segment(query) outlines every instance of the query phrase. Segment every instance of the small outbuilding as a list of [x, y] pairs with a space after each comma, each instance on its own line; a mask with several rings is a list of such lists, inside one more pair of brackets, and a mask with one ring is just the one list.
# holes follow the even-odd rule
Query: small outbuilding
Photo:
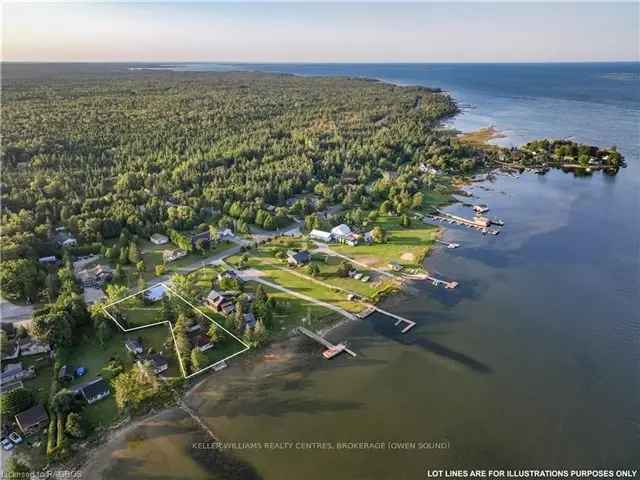
[[150, 236], [150, 242], [156, 245], [163, 245], [168, 243], [169, 242], [169, 238], [168, 237], [164, 235], [159, 233], [156, 233]]

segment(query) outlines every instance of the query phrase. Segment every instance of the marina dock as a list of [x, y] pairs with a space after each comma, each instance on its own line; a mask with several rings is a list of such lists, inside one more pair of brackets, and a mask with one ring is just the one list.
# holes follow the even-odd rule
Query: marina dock
[[498, 235], [499, 230], [487, 228], [492, 222], [484, 217], [481, 219], [477, 218], [472, 220], [462, 217], [437, 210], [437, 214], [428, 215], [428, 218], [434, 220], [462, 226], [480, 231], [484, 234], [489, 233], [493, 235]]
[[323, 355], [326, 359], [330, 359], [336, 356], [344, 351], [354, 357], [358, 355], [349, 349], [345, 343], [340, 343], [336, 345], [333, 344], [323, 337], [309, 330], [304, 327], [297, 327], [297, 331], [303, 334], [319, 343], [327, 348], [323, 353]]

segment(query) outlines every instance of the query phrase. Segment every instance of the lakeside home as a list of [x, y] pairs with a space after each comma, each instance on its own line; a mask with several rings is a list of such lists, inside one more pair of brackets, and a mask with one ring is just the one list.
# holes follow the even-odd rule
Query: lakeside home
[[38, 403], [32, 407], [20, 413], [15, 416], [15, 421], [21, 431], [25, 436], [35, 432], [37, 430], [45, 427], [49, 423], [49, 418], [42, 403]]

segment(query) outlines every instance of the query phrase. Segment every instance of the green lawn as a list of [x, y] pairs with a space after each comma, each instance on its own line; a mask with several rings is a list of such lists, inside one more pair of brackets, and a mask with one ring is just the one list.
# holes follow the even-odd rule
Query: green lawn
[[[277, 337], [287, 335], [292, 328], [303, 325], [314, 330], [318, 330], [331, 325], [344, 318], [333, 311], [309, 302], [284, 292], [264, 286], [265, 290], [270, 297], [274, 297], [277, 302], [277, 307], [273, 317], [273, 324], [271, 328], [271, 334]], [[259, 284], [252, 282], [248, 282], [245, 286], [245, 291], [253, 293]]]
[[[337, 273], [339, 265], [344, 260], [336, 256], [316, 255], [313, 259], [320, 269], [320, 273], [316, 278], [324, 282], [355, 292], [364, 297], [373, 298], [382, 291], [390, 287], [393, 282], [392, 280], [358, 266], [352, 266], [361, 274], [372, 277], [367, 283], [355, 279], [351, 277], [342, 277]], [[306, 273], [302, 268], [302, 273]], [[373, 278], [377, 278], [374, 283]]]
[[379, 225], [387, 232], [387, 242], [382, 244], [362, 244], [352, 247], [345, 245], [332, 245], [331, 248], [337, 252], [355, 259], [370, 266], [381, 268], [386, 268], [389, 262], [396, 262], [405, 266], [420, 267], [424, 258], [432, 246], [438, 232], [438, 227], [424, 224], [417, 220], [413, 220], [411, 226], [407, 228], [402, 227], [399, 222], [399, 217], [393, 216], [385, 216], [370, 224], [372, 228]]
[[50, 360], [49, 354], [38, 354], [40, 355], [26, 356], [22, 356], [19, 360], [23, 365], [24, 368], [28, 368], [31, 366], [35, 366], [36, 372], [36, 377], [29, 379], [23, 381], [25, 387], [33, 392], [38, 400], [46, 404], [48, 401], [53, 372], [53, 366]]
[[[282, 286], [294, 291], [307, 295], [321, 301], [333, 304], [352, 312], [359, 312], [365, 308], [357, 302], [347, 300], [347, 294], [343, 291], [332, 289], [322, 285], [312, 282], [281, 269], [275, 268], [274, 264], [283, 267], [286, 265], [281, 261], [272, 257], [270, 248], [266, 246], [262, 246], [256, 251], [250, 251], [248, 267], [257, 269], [263, 272], [267, 278]], [[230, 263], [238, 263], [240, 259], [239, 255], [226, 260]], [[305, 273], [304, 269], [300, 269], [301, 273]]]

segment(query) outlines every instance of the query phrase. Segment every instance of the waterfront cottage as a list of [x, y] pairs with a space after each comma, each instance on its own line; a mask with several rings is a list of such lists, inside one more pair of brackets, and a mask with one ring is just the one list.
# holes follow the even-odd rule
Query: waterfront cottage
[[159, 374], [167, 370], [168, 368], [168, 362], [167, 358], [163, 355], [159, 353], [155, 353], [148, 356], [146, 360], [154, 373]]
[[202, 334], [195, 338], [194, 347], [199, 350], [199, 351], [204, 352], [214, 347], [214, 345], [206, 335]]
[[287, 253], [287, 260], [289, 265], [296, 266], [301, 266], [306, 264], [310, 262], [311, 256], [309, 252], [305, 250], [300, 251], [290, 250]]
[[99, 377], [81, 387], [80, 391], [87, 403], [92, 404], [110, 395], [110, 390], [108, 384], [103, 378]]
[[49, 420], [48, 416], [41, 402], [34, 406], [22, 412], [15, 416], [15, 421], [18, 426], [24, 435], [27, 435], [45, 427], [48, 424]]
[[124, 341], [125, 345], [125, 348], [130, 352], [136, 355], [138, 354], [142, 354], [143, 352], [143, 346], [142, 342], [138, 339], [128, 339]]

